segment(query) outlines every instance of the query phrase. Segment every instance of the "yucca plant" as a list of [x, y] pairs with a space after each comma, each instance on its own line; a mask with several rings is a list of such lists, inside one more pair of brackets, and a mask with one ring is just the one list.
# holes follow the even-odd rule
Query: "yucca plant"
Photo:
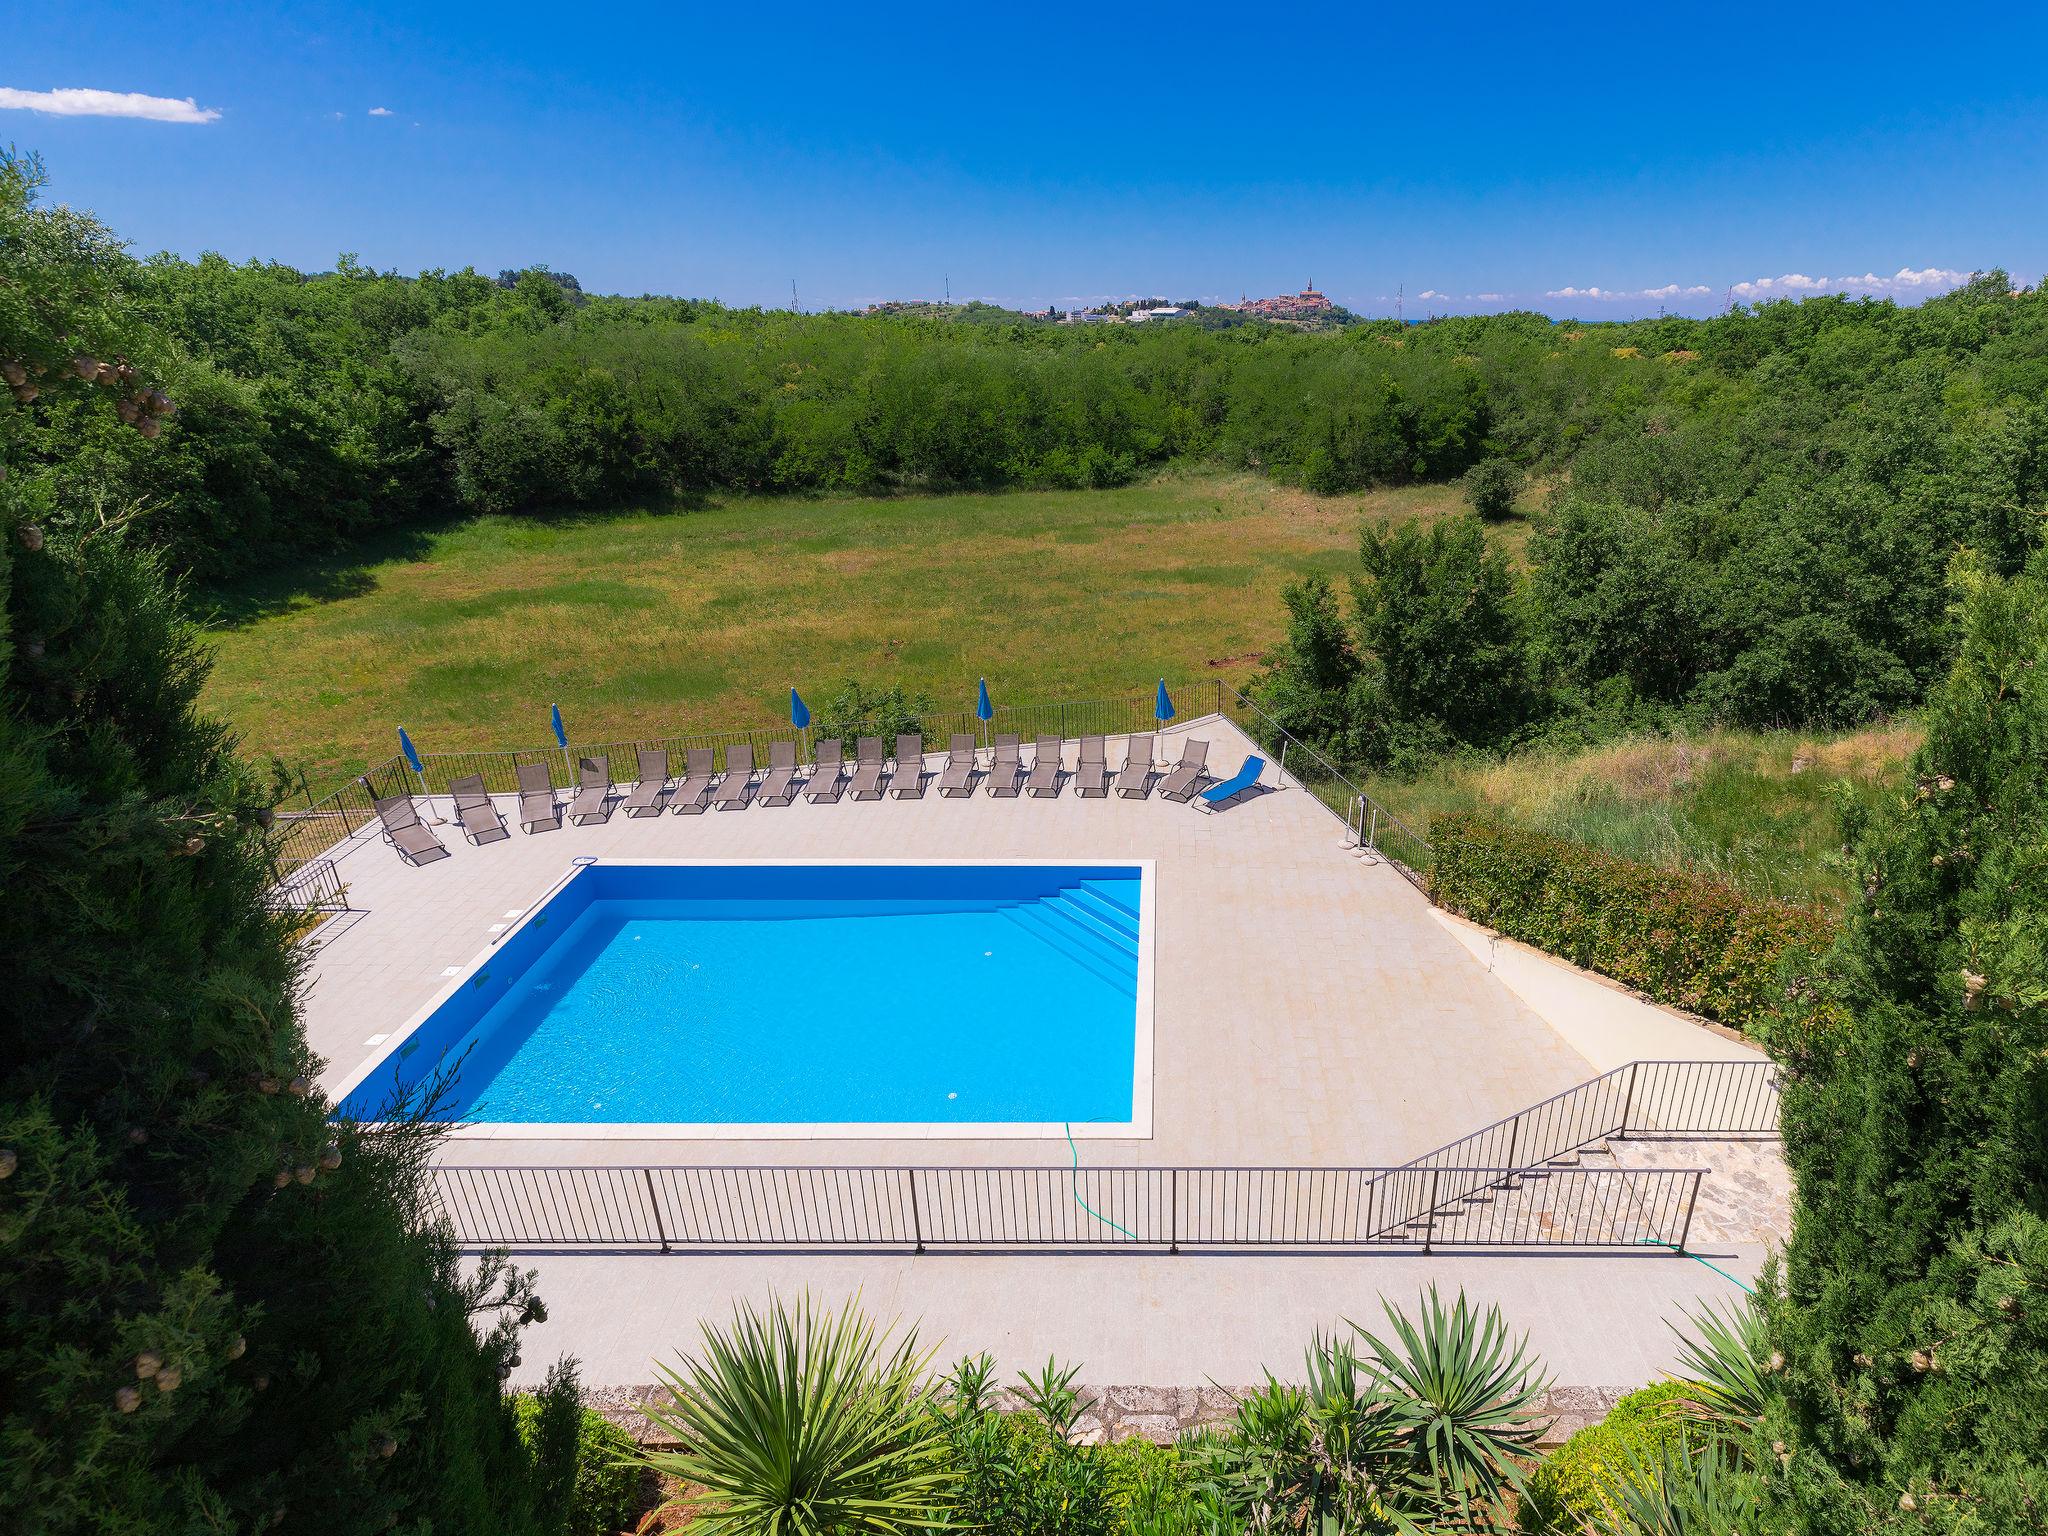
[[644, 1412], [680, 1442], [681, 1450], [645, 1453], [643, 1463], [686, 1484], [671, 1507], [687, 1508], [701, 1536], [888, 1536], [942, 1525], [954, 1476], [946, 1455], [945, 1433], [913, 1331], [892, 1345], [853, 1304], [837, 1315], [815, 1309], [806, 1296], [791, 1309], [772, 1297], [765, 1314], [742, 1302], [727, 1331], [705, 1324], [701, 1357], [683, 1360], [681, 1372], [656, 1367], [674, 1402]]
[[1352, 1323], [1370, 1351], [1365, 1364], [1379, 1376], [1390, 1421], [1404, 1436], [1408, 1482], [1439, 1515], [1455, 1519], [1461, 1531], [1504, 1529], [1507, 1489], [1525, 1490], [1524, 1461], [1532, 1459], [1542, 1420], [1535, 1407], [1548, 1388], [1548, 1377], [1528, 1355], [1526, 1338], [1512, 1338], [1497, 1306], [1479, 1314], [1461, 1290], [1454, 1305], [1446, 1308], [1433, 1285], [1422, 1295], [1419, 1323], [1388, 1302], [1383, 1304], [1392, 1336], [1391, 1343]]
[[1592, 1519], [1590, 1528], [1600, 1536], [1724, 1536], [1754, 1529], [1760, 1504], [1759, 1487], [1727, 1445], [1714, 1440], [1697, 1449], [1682, 1438], [1666, 1445], [1653, 1458], [1622, 1469], [1614, 1481], [1605, 1508]]
[[1752, 1303], [1733, 1303], [1725, 1313], [1710, 1302], [1699, 1314], [1688, 1314], [1692, 1332], [1672, 1326], [1680, 1342], [1680, 1370], [1676, 1376], [1688, 1389], [1688, 1406], [1693, 1414], [1719, 1433], [1732, 1434], [1756, 1425], [1765, 1415], [1768, 1396], [1768, 1343], [1763, 1316]]

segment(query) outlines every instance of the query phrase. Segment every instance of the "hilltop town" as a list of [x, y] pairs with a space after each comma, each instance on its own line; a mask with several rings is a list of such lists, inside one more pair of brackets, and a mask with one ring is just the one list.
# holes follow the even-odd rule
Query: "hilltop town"
[[1022, 319], [1060, 325], [1137, 324], [1174, 320], [1194, 323], [1208, 329], [1219, 329], [1251, 321], [1263, 321], [1308, 330], [1334, 329], [1358, 318], [1317, 290], [1311, 281], [1298, 293], [1259, 298], [1241, 297], [1237, 303], [1212, 304], [1193, 299], [1174, 301], [1156, 297], [1077, 308], [1050, 306], [1043, 310], [1017, 311], [978, 301], [957, 304], [926, 301], [885, 301], [867, 305], [866, 314], [919, 314], [960, 319]]

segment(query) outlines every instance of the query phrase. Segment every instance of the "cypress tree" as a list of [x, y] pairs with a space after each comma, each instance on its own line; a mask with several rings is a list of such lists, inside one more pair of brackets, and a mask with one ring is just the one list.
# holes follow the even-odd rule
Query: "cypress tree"
[[1849, 851], [1861, 888], [1840, 941], [1808, 982], [1794, 983], [1805, 1004], [1772, 1044], [1787, 1072], [1783, 1122], [1800, 1195], [1796, 1221], [1770, 1311], [1783, 1379], [1791, 1489], [1816, 1528], [1853, 1531], [1884, 1523], [1990, 1531], [2048, 1528], [2048, 554], [2037, 554], [2029, 570], [2008, 582], [1965, 555], [1955, 567], [1959, 656], [1928, 702], [1927, 737], [1899, 803], [1850, 823]]
[[[528, 1278], [495, 1259], [467, 1267], [422, 1209], [431, 1134], [414, 1104], [389, 1131], [330, 1124], [296, 1008], [302, 966], [292, 918], [265, 904], [272, 871], [265, 792], [234, 754], [231, 735], [196, 707], [206, 659], [158, 560], [131, 537], [137, 510], [28, 503], [17, 481], [0, 480], [0, 1343], [0, 1524], [13, 1531], [546, 1531], [558, 1528], [562, 1468], [527, 1456], [501, 1388], [521, 1320], [539, 1314]], [[175, 409], [146, 383], [155, 342], [126, 308], [133, 268], [116, 240], [87, 216], [36, 205], [39, 166], [0, 154], [0, 314], [0, 471], [20, 450], [24, 413], [111, 408], [147, 438], [167, 429]]]

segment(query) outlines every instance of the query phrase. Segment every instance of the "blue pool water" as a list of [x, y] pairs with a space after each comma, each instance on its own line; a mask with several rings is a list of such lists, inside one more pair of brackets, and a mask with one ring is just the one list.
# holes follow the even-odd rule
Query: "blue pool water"
[[701, 865], [597, 864], [584, 868], [506, 940], [414, 1033], [395, 1044], [343, 1103], [342, 1114], [372, 1117], [395, 1087], [464, 1052], [451, 1111], [476, 1121], [526, 1123], [1129, 1122], [1132, 1108], [1142, 871], [1137, 866]]

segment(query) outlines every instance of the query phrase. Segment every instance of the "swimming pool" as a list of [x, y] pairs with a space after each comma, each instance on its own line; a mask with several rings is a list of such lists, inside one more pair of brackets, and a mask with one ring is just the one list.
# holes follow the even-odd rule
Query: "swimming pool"
[[372, 1119], [398, 1086], [459, 1060], [451, 1111], [484, 1133], [539, 1135], [805, 1136], [954, 1135], [1149, 1135], [1152, 873], [1150, 863], [665, 863], [609, 860], [582, 865], [463, 972], [336, 1094], [343, 1115]]

